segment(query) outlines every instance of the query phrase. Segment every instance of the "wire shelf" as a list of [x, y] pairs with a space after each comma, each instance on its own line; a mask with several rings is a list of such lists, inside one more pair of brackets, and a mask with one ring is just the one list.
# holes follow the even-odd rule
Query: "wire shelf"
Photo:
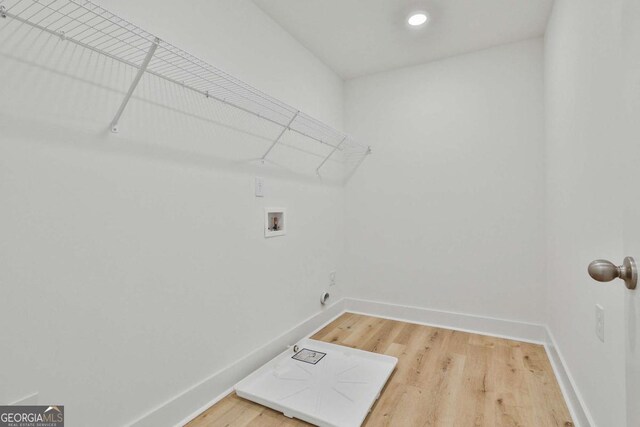
[[369, 147], [359, 144], [347, 135], [236, 78], [189, 53], [159, 38], [130, 22], [87, 0], [0, 0], [0, 17], [23, 23], [138, 69], [138, 75], [112, 124], [117, 130], [117, 122], [142, 75], [148, 73], [198, 93], [204, 96], [224, 103], [282, 127], [282, 131], [262, 158], [266, 158], [287, 132], [293, 132], [327, 147], [330, 154], [317, 166], [318, 175], [323, 166], [337, 151], [343, 154], [343, 164], [352, 162], [349, 158], [370, 153]]

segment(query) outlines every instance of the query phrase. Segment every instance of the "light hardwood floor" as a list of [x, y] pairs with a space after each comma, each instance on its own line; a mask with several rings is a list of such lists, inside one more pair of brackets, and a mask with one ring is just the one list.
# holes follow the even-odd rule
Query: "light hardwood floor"
[[[535, 427], [558, 426], [574, 426], [543, 346], [538, 345], [354, 314], [346, 313], [314, 335], [315, 339], [393, 356], [399, 359], [397, 367], [365, 422], [364, 426], [488, 426], [528, 426]], [[306, 426], [304, 422], [287, 418], [279, 413], [231, 394], [194, 419], [187, 427], [258, 426]]]

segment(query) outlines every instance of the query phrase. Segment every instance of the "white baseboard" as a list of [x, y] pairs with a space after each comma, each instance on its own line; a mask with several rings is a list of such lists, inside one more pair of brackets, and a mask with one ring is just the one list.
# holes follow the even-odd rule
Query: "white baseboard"
[[211, 406], [232, 392], [234, 384], [277, 355], [285, 348], [303, 338], [310, 336], [345, 312], [349, 312], [438, 327], [544, 345], [576, 427], [595, 427], [585, 406], [551, 334], [546, 325], [409, 306], [350, 298], [344, 298], [317, 314], [307, 319], [266, 345], [256, 350], [237, 362], [219, 371], [131, 423], [131, 427], [183, 426]]
[[467, 332], [539, 344], [544, 344], [546, 337], [546, 329], [545, 325], [488, 317], [409, 306], [357, 299], [346, 298], [346, 311], [385, 318]]
[[572, 418], [576, 427], [595, 427], [596, 425], [572, 377], [553, 335], [547, 327], [547, 338], [545, 346], [547, 354], [554, 370], [555, 375], [561, 388], [563, 395], [571, 413]]
[[128, 424], [131, 427], [183, 426], [202, 412], [232, 391], [232, 387], [240, 380], [282, 352], [286, 347], [291, 345], [327, 324], [344, 312], [344, 300], [342, 299], [292, 328], [264, 346], [257, 349], [235, 363], [220, 370], [192, 387]]

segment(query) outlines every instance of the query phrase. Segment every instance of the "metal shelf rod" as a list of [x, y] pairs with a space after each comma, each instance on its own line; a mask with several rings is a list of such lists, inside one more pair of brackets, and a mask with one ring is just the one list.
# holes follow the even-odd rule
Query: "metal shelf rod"
[[[65, 40], [97, 53], [104, 55], [112, 59], [130, 66], [139, 69], [139, 65], [129, 60], [124, 59], [103, 50], [94, 47], [86, 43], [70, 38], [66, 38], [65, 35], [51, 29], [27, 20], [21, 17], [5, 11], [6, 17], [13, 19], [24, 24], [27, 24], [47, 33], [63, 38]], [[222, 103], [226, 104], [279, 126], [286, 126], [281, 122], [277, 121], [222, 98], [213, 95], [206, 91], [195, 88], [191, 86], [184, 86], [185, 88]], [[337, 146], [327, 142], [307, 133], [297, 129], [290, 128], [291, 131], [299, 134], [305, 137], [325, 145], [335, 148]], [[175, 84], [183, 86], [181, 82], [149, 69], [145, 72]]]
[[155, 41], [151, 46], [131, 85], [123, 101], [114, 118], [111, 123], [111, 131], [116, 134], [119, 130], [118, 124], [121, 117], [124, 111], [134, 92], [146, 70], [160, 42], [160, 41], [157, 37]]
[[329, 159], [335, 152], [335, 151], [339, 149], [346, 140], [348, 138], [345, 136], [339, 144], [327, 155], [316, 169], [316, 173], [319, 175], [320, 170]]
[[0, 0], [0, 18], [11, 18], [47, 33], [137, 69], [137, 73], [126, 94], [111, 124], [111, 129], [117, 129], [120, 119], [145, 73], [149, 74], [259, 118], [283, 129], [264, 155], [263, 160], [283, 138], [287, 130], [331, 148], [330, 153], [323, 160], [316, 170], [320, 170], [337, 150], [349, 154], [366, 148], [350, 139], [347, 135], [309, 116], [177, 47], [169, 43], [157, 39], [154, 35], [101, 7], [90, 0]]
[[260, 159], [265, 160], [267, 156], [278, 143], [284, 135], [288, 129], [290, 129], [291, 124], [293, 123], [298, 116], [299, 112], [296, 112], [296, 113], [274, 141], [272, 144], [262, 157], [263, 158]]
[[99, 54], [104, 55], [114, 60], [118, 61], [135, 68], [139, 68], [138, 65], [130, 61], [124, 60], [116, 56], [104, 51], [100, 49], [95, 48], [88, 44], [70, 38], [66, 38], [64, 33], [60, 33], [56, 31], [38, 24], [31, 22], [26, 19], [8, 12], [6, 12], [6, 17], [13, 19], [24, 24], [30, 25], [42, 31], [52, 35], [57, 36], [65, 40], [73, 43], [90, 50]]

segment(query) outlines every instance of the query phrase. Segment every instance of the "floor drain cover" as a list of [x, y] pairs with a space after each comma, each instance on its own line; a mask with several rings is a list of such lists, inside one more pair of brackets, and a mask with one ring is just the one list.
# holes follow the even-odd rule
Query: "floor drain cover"
[[316, 364], [327, 354], [322, 352], [318, 351], [311, 350], [304, 348], [293, 356], [291, 357], [296, 360], [312, 364]]

